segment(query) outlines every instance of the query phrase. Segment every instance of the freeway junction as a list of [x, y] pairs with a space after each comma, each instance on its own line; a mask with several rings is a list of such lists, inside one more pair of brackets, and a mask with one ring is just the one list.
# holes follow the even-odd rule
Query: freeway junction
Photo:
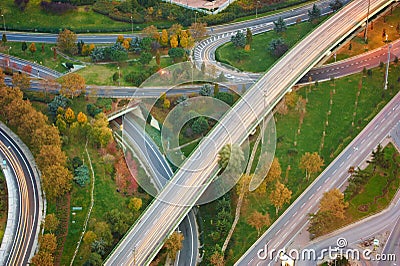
[[[368, 5], [365, 1], [353, 1], [321, 25], [290, 51], [248, 90], [241, 100], [223, 118], [220, 122], [199, 145], [198, 149], [193, 152], [189, 160], [184, 161], [182, 169], [176, 172], [172, 180], [158, 196], [157, 200], [150, 205], [106, 261], [105, 265], [126, 264], [148, 264], [161, 248], [163, 241], [174, 229], [200, 197], [215, 173], [217, 166], [217, 152], [227, 143], [241, 143], [256, 126], [264, 115], [271, 110], [263, 108], [266, 100], [269, 106], [274, 106], [295, 83], [333, 47], [340, 43], [346, 35], [360, 26], [366, 18]], [[382, 9], [393, 1], [371, 0], [371, 15]], [[190, 171], [181, 170], [190, 169]]]

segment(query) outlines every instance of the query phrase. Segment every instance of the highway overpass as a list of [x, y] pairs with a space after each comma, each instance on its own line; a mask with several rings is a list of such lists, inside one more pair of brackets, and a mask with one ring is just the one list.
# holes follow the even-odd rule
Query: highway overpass
[[18, 137], [2, 124], [0, 126], [0, 149], [1, 157], [5, 158], [8, 170], [11, 171], [13, 177], [15, 177], [17, 200], [16, 204], [12, 206], [8, 206], [8, 208], [15, 208], [14, 211], [16, 213], [12, 235], [5, 236], [4, 241], [8, 241], [10, 244], [3, 248], [5, 253], [3, 258], [2, 265], [27, 265], [36, 250], [40, 225], [44, 211], [44, 205], [41, 192], [39, 176], [31, 154], [27, 154], [27, 147], [16, 138]]
[[[201, 196], [212, 179], [217, 169], [217, 153], [226, 143], [241, 143], [258, 124], [262, 119], [296, 82], [308, 71], [333, 47], [343, 40], [345, 36], [360, 26], [366, 18], [368, 5], [367, 1], [358, 0], [350, 3], [307, 36], [295, 47], [286, 53], [284, 57], [280, 60], [244, 94], [242, 99], [236, 103], [232, 110], [227, 113], [220, 122], [201, 142], [198, 147], [183, 164], [180, 170], [176, 172], [172, 180], [145, 211], [128, 233], [122, 240], [119, 245], [107, 259], [104, 265], [147, 265], [156, 256], [164, 241], [179, 223]], [[389, 4], [393, 1], [375, 0], [370, 0], [370, 8], [372, 15]], [[270, 106], [268, 109], [263, 106]]]

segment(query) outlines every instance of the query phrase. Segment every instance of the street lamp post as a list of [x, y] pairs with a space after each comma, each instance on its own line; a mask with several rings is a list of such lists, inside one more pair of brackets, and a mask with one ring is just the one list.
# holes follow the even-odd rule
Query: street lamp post
[[131, 14], [130, 18], [131, 22], [131, 33], [133, 36], [133, 17]]
[[3, 24], [4, 34], [6, 32], [5, 19], [5, 18], [4, 14], [1, 14], [1, 15], [3, 18]]
[[257, 1], [256, 4], [256, 19], [258, 16], [258, 6], [260, 2], [261, 1]]
[[121, 67], [117, 66], [118, 72], [118, 86], [120, 86], [120, 79], [121, 77], [120, 72], [120, 68]]
[[390, 43], [388, 46], [388, 59], [386, 68], [385, 79], [384, 89], [387, 90], [388, 80], [388, 75], [390, 60], [390, 50], [392, 46]]

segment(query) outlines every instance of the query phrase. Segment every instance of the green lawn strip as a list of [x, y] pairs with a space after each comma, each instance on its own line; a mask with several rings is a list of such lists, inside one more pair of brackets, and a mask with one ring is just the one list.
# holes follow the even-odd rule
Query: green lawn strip
[[[5, 46], [2, 49], [5, 54], [9, 53], [10, 55], [43, 65], [44, 66], [62, 73], [66, 72], [68, 70], [60, 63], [72, 62], [66, 59], [57, 54], [56, 60], [54, 60], [54, 55], [51, 47], [55, 47], [55, 44], [51, 44], [43, 43], [44, 48], [44, 52], [42, 52], [42, 43], [35, 43], [36, 48], [36, 52], [32, 53], [28, 50], [31, 42], [27, 42], [28, 49], [24, 53], [22, 50], [22, 42], [7, 42]], [[12, 47], [8, 51], [8, 47]]]
[[[348, 222], [353, 222], [369, 215], [380, 211], [387, 207], [397, 191], [400, 184], [400, 176], [397, 169], [400, 167], [399, 161], [394, 159], [393, 156], [395, 156], [397, 160], [400, 156], [392, 144], [390, 144], [384, 148], [385, 156], [390, 162], [391, 167], [388, 169], [383, 169], [377, 166], [375, 173], [364, 186], [361, 193], [352, 198], [349, 202], [349, 207], [346, 212], [346, 215], [350, 221]], [[368, 205], [368, 211], [363, 211], [359, 210], [359, 206]], [[369, 165], [365, 170], [371, 173], [373, 172], [373, 165]], [[398, 176], [394, 176], [396, 172]]]
[[[353, 128], [351, 125], [358, 84], [361, 74], [357, 74], [344, 78], [336, 80], [336, 93], [333, 97], [332, 113], [329, 118], [329, 124], [326, 130], [325, 144], [320, 154], [324, 157], [326, 167], [335, 158], [330, 156], [334, 150], [336, 155], [346, 147], [351, 140], [358, 134], [373, 117], [372, 113], [376, 114], [393, 96], [400, 89], [395, 80], [400, 74], [400, 67], [391, 65], [391, 84], [396, 84], [394, 90], [389, 90], [383, 95], [381, 74], [379, 69], [373, 69], [374, 77], [363, 77], [363, 85], [359, 99], [356, 123]], [[292, 109], [286, 116], [275, 115], [277, 119], [276, 125], [277, 131], [277, 137], [283, 136], [283, 138], [277, 145], [276, 154], [282, 167], [282, 181], [293, 191], [292, 202], [300, 195], [312, 181], [306, 182], [304, 172], [298, 168], [300, 157], [306, 152], [318, 151], [329, 101], [330, 90], [334, 89], [331, 81], [322, 83], [308, 94], [307, 112], [302, 127], [301, 133], [297, 138], [297, 146], [294, 148], [294, 138], [299, 122], [299, 114]], [[268, 211], [273, 220], [277, 219], [274, 208], [268, 201], [268, 191], [265, 199], [249, 194], [247, 207], [242, 211], [242, 215], [233, 236], [230, 248], [227, 252], [229, 265], [235, 261], [253, 244], [257, 237], [250, 239], [249, 228], [247, 224], [247, 217], [255, 210], [264, 212]], [[289, 149], [296, 149], [299, 154], [292, 156], [288, 155]], [[305, 87], [299, 90], [298, 94], [305, 96]], [[288, 180], [285, 180], [286, 170], [290, 165]], [[214, 243], [207, 243], [206, 237], [206, 245], [214, 246]], [[284, 212], [287, 206], [279, 212]], [[312, 179], [318, 175], [314, 174]], [[211, 255], [206, 253], [206, 257]]]
[[290, 48], [291, 47], [304, 37], [308, 33], [317, 26], [308, 22], [304, 22], [287, 27], [289, 28], [282, 34], [277, 34], [276, 32], [272, 31], [256, 35], [253, 38], [251, 49], [244, 58], [241, 56], [242, 48], [237, 48], [230, 42], [216, 49], [216, 56], [217, 60], [235, 67], [243, 71], [256, 72], [265, 72], [277, 59], [271, 55], [268, 49], [269, 43], [274, 39], [282, 37]]
[[[138, 62], [124, 62], [117, 64], [113, 63], [105, 64], [96, 64], [88, 65], [84, 68], [76, 72], [85, 78], [86, 84], [95, 85], [107, 85], [114, 86], [118, 85], [125, 86], [133, 86], [132, 83], [125, 81], [124, 77], [131, 72], [140, 72], [143, 70], [143, 66]], [[168, 57], [162, 57], [161, 60], [161, 67], [166, 67], [172, 64], [172, 60]], [[115, 83], [112, 78], [114, 73], [118, 72], [118, 64], [120, 67], [121, 79]], [[156, 65], [155, 58], [153, 58], [149, 65], [150, 67]]]
[[[386, 22], [384, 22], [384, 18], [380, 17], [373, 21], [373, 29], [371, 29], [371, 23], [369, 23], [368, 32], [368, 44], [365, 44], [364, 31], [361, 32], [355, 36], [347, 43], [340, 48], [336, 51], [337, 57], [337, 61], [361, 54], [367, 51], [370, 51], [385, 45], [385, 37], [383, 37], [383, 29], [388, 36], [388, 40], [393, 41], [399, 38], [400, 36], [396, 29], [397, 26], [400, 21], [400, 8], [396, 7], [398, 8], [393, 9], [393, 13], [388, 12], [388, 14], [386, 17]], [[334, 62], [333, 54], [330, 59], [326, 62], [329, 63]], [[351, 44], [351, 50], [350, 47], [350, 42]]]
[[5, 15], [6, 25], [8, 30], [12, 30], [16, 29], [20, 30], [39, 31], [49, 31], [56, 32], [65, 28], [68, 28], [74, 31], [88, 32], [91, 31], [95, 32], [105, 27], [111, 30], [118, 31], [122, 29], [130, 30], [130, 24], [112, 20], [106, 16], [94, 12], [90, 6], [83, 6], [79, 7], [74, 11], [70, 11], [62, 15], [58, 15], [42, 11], [40, 7], [40, 0], [33, 0], [29, 2], [26, 8], [23, 12], [18, 9], [13, 0], [5, 0], [0, 4]]

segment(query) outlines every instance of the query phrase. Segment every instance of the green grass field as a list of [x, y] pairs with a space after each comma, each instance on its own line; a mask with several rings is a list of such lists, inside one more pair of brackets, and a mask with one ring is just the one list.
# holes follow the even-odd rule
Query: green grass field
[[289, 47], [292, 47], [316, 26], [308, 22], [304, 22], [291, 26], [282, 34], [277, 34], [276, 32], [272, 31], [253, 36], [253, 41], [251, 46], [251, 50], [247, 52], [247, 56], [245, 58], [241, 58], [240, 56], [242, 48], [237, 48], [230, 42], [220, 47], [216, 51], [216, 57], [218, 61], [231, 65], [243, 71], [256, 72], [265, 72], [278, 58], [273, 57], [268, 50], [269, 43], [274, 39], [281, 37], [285, 40]]
[[[357, 195], [349, 201], [349, 207], [346, 211], [346, 217], [350, 220], [346, 223], [349, 223], [369, 215], [380, 211], [387, 207], [400, 185], [400, 174], [398, 170], [400, 167], [400, 155], [392, 144], [390, 144], [384, 148], [385, 154], [385, 158], [390, 161], [390, 168], [386, 170], [379, 167], [361, 191], [361, 193]], [[359, 206], [368, 206], [368, 211], [359, 211]], [[373, 165], [369, 165], [366, 170], [371, 173], [373, 172]]]
[[67, 70], [61, 63], [71, 62], [57, 54], [55, 61], [53, 54], [52, 47], [55, 47], [55, 44], [43, 44], [44, 52], [42, 52], [42, 43], [35, 43], [37, 51], [32, 54], [29, 50], [30, 42], [27, 42], [28, 49], [24, 53], [22, 50], [22, 43], [18, 42], [7, 42], [5, 46], [0, 47], [1, 51], [6, 54], [8, 53], [13, 56], [21, 58], [29, 61], [38, 63], [43, 65], [51, 69], [53, 69], [62, 73], [66, 72]]
[[129, 23], [126, 23], [115, 21], [103, 15], [96, 13], [89, 7], [85, 8], [84, 6], [76, 8], [77, 10], [68, 12], [61, 16], [42, 11], [40, 7], [40, 0], [30, 0], [24, 12], [20, 11], [15, 5], [13, 0], [4, 0], [0, 5], [3, 13], [5, 14], [5, 19], [6, 25], [8, 30], [17, 29], [23, 29], [31, 31], [52, 30], [56, 32], [65, 28], [68, 28], [74, 31], [78, 30], [84, 32], [95, 31], [104, 26], [117, 31], [122, 28], [130, 28]]
[[[393, 84], [393, 88], [384, 93], [382, 89], [383, 73], [381, 69], [373, 69], [373, 77], [365, 77], [361, 74], [357, 74], [336, 80], [334, 85], [331, 81], [320, 83], [317, 88], [313, 86], [308, 93], [307, 111], [300, 135], [296, 134], [299, 122], [299, 113], [293, 109], [285, 116], [275, 114], [278, 141], [275, 155], [279, 160], [282, 170], [282, 176], [281, 181], [285, 183], [289, 189], [293, 191], [292, 200], [293, 202], [318, 174], [314, 174], [308, 183], [305, 177], [305, 173], [298, 168], [300, 158], [304, 153], [317, 151], [324, 159], [326, 167], [333, 160], [384, 106], [400, 88], [397, 79], [400, 75], [400, 65], [392, 65], [390, 72], [390, 84]], [[242, 209], [240, 219], [226, 254], [228, 266], [236, 260], [258, 239], [256, 230], [247, 224], [247, 217], [255, 210], [262, 212], [268, 212], [273, 220], [277, 218], [274, 207], [269, 203], [268, 192], [265, 199], [250, 192]], [[324, 146], [320, 151], [320, 143], [330, 99], [330, 93], [336, 86], [336, 92], [333, 96], [333, 103], [325, 138]], [[363, 81], [354, 127], [352, 126], [354, 107], [360, 79]], [[207, 210], [213, 206], [205, 205], [202, 209], [203, 217], [208, 217]], [[297, 93], [305, 98], [308, 86], [300, 89]], [[205, 245], [215, 246], [215, 242], [205, 237]], [[288, 151], [292, 149], [297, 150], [297, 155], [288, 156]], [[206, 218], [204, 224], [212, 222]], [[295, 136], [297, 141], [297, 146], [294, 146]], [[231, 195], [234, 195], [236, 190], [232, 189]], [[205, 236], [209, 235], [210, 231], [205, 231]], [[206, 257], [211, 255], [206, 253]]]
[[[120, 68], [121, 76], [120, 83], [116, 82], [113, 82], [112, 77], [114, 73], [118, 72], [118, 64], [96, 64], [88, 65], [84, 68], [76, 72], [86, 79], [86, 84], [97, 85], [115, 85], [130, 86], [134, 86], [129, 82], [125, 82], [124, 76], [128, 75], [131, 72], [140, 72], [144, 67], [138, 62], [123, 62], [119, 64]], [[161, 60], [161, 67], [167, 67], [173, 63], [171, 58], [167, 57], [163, 57]], [[149, 65], [150, 67], [156, 65], [155, 59], [153, 58]]]

